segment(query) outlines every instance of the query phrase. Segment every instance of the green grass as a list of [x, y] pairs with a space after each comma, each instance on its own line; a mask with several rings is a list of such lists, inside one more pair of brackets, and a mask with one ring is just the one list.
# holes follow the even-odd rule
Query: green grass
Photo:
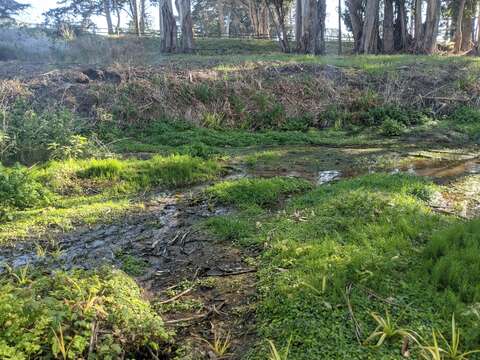
[[[171, 334], [165, 330], [162, 320], [142, 297], [140, 289], [136, 283], [121, 271], [106, 268], [95, 271], [56, 271], [50, 274], [33, 273], [27, 268], [3, 276], [0, 285], [0, 322], [2, 329], [0, 333], [0, 358], [5, 359], [47, 358], [82, 358], [91, 357], [106, 358], [128, 356], [136, 357], [142, 354], [149, 357], [150, 351], [159, 354], [168, 353]], [[91, 345], [92, 331], [96, 329], [95, 341]]]
[[26, 209], [7, 208], [1, 219], [0, 243], [21, 239], [26, 237], [43, 235], [50, 230], [68, 231], [82, 224], [89, 225], [104, 221], [114, 221], [127, 212], [141, 209], [142, 205], [137, 201], [132, 201], [132, 196], [141, 191], [145, 192], [156, 187], [169, 188], [179, 188], [214, 179], [220, 175], [223, 166], [217, 161], [203, 159], [186, 155], [172, 155], [168, 156], [154, 156], [148, 160], [136, 160], [100, 159], [57, 161], [51, 162], [30, 170], [25, 170], [37, 185], [35, 189], [39, 187], [51, 194], [49, 203], [32, 203], [33, 207]]
[[477, 282], [480, 277], [480, 270], [478, 266], [478, 261], [480, 254], [480, 220], [477, 219], [463, 224], [458, 224], [436, 234], [432, 238], [428, 245], [424, 251], [426, 261], [425, 266], [426, 271], [430, 274], [432, 281], [437, 287], [441, 291], [465, 303], [478, 303], [480, 299], [480, 284]]
[[127, 132], [128, 140], [120, 141], [115, 144], [116, 151], [123, 152], [152, 152], [190, 154], [195, 156], [210, 157], [222, 154], [234, 148], [254, 146], [291, 145], [354, 145], [384, 142], [385, 139], [377, 139], [370, 133], [354, 133], [344, 130], [327, 129], [321, 131], [313, 129], [306, 131], [281, 131], [277, 130], [257, 131], [252, 131], [228, 129], [215, 129], [198, 127], [181, 121], [159, 121], [144, 129], [133, 129]]
[[221, 164], [214, 160], [206, 160], [188, 155], [171, 155], [165, 156], [157, 155], [147, 160], [127, 159], [129, 160], [106, 159], [71, 160], [65, 162], [48, 164], [37, 172], [52, 186], [61, 187], [61, 183], [55, 183], [57, 173], [62, 175], [64, 181], [66, 176], [75, 177], [81, 181], [87, 179], [91, 180], [124, 182], [133, 188], [140, 188], [144, 190], [155, 186], [174, 187], [181, 187], [213, 179], [218, 176], [221, 170]]
[[185, 65], [189, 62], [200, 64], [207, 67], [212, 66], [216, 69], [222, 71], [236, 71], [245, 66], [253, 67], [263, 63], [268, 63], [272, 66], [281, 66], [295, 64], [307, 64], [328, 65], [345, 68], [351, 68], [364, 71], [371, 74], [375, 74], [379, 75], [398, 70], [399, 67], [410, 66], [421, 66], [432, 69], [439, 66], [453, 64], [478, 66], [479, 60], [475, 58], [461, 57], [437, 56], [388, 55], [334, 56], [336, 55], [319, 56], [296, 54], [286, 54], [278, 52], [274, 53], [253, 54], [223, 55], [218, 54], [214, 55], [195, 56], [175, 55], [168, 59], [174, 61], [181, 65]]
[[256, 207], [266, 207], [273, 206], [280, 203], [283, 198], [290, 194], [301, 193], [313, 187], [307, 180], [293, 178], [273, 177], [275, 178], [263, 179], [259, 178], [253, 179], [246, 178], [238, 180], [224, 181], [211, 186], [205, 190], [206, 195], [218, 202], [226, 204], [231, 204], [241, 208]]
[[[429, 248], [433, 234], [455, 222], [453, 218], [435, 214], [426, 203], [439, 188], [423, 179], [405, 175], [375, 174], [321, 186], [302, 195], [298, 195], [288, 202], [285, 209], [272, 216], [260, 211], [255, 214], [238, 213], [209, 220], [208, 224], [214, 233], [226, 240], [236, 241], [248, 237], [246, 244], [259, 243], [268, 249], [261, 257], [259, 277], [260, 300], [257, 310], [258, 329], [262, 338], [273, 340], [280, 346], [286, 346], [291, 338], [290, 359], [333, 359], [344, 358], [367, 359], [397, 359], [402, 339], [388, 339], [379, 349], [357, 343], [354, 326], [350, 317], [347, 302], [351, 305], [362, 332], [360, 342], [364, 341], [377, 326], [370, 313], [384, 314], [386, 309], [401, 328], [413, 330], [428, 338], [433, 328], [448, 331], [451, 313], [455, 312], [465, 336], [465, 347], [476, 347], [480, 345], [476, 330], [478, 318], [466, 311], [473, 301], [465, 302], [452, 296], [449, 292], [457, 293], [456, 287], [467, 283], [476, 286], [469, 279], [475, 278], [476, 271], [472, 271], [472, 277], [452, 284], [448, 292], [438, 288], [438, 283], [431, 275], [432, 270], [425, 262], [425, 248]], [[263, 202], [255, 186], [246, 180], [221, 184], [209, 192], [225, 202], [247, 207]], [[477, 224], [460, 231], [464, 225], [450, 231], [447, 236], [441, 234], [443, 251], [450, 253], [452, 267], [459, 276], [473, 266], [475, 255], [464, 265], [457, 263], [463, 251], [477, 253], [476, 244], [458, 251], [448, 247], [453, 233], [474, 242]], [[259, 347], [250, 354], [251, 358], [263, 359], [268, 352], [267, 341], [260, 341]], [[276, 192], [265, 204], [278, 204], [281, 194]], [[412, 344], [414, 356], [418, 356], [419, 350]], [[436, 264], [438, 273], [446, 268]]]
[[249, 166], [253, 166], [259, 163], [263, 163], [274, 162], [279, 161], [282, 157], [282, 151], [269, 150], [267, 151], [258, 152], [251, 154], [247, 155], [244, 160], [247, 165]]
[[208, 230], [209, 230], [221, 240], [230, 241], [237, 241], [242, 240], [251, 236], [255, 229], [255, 224], [248, 218], [239, 214], [235, 214], [233, 215], [229, 215], [213, 217], [207, 220], [205, 224]]
[[139, 276], [143, 274], [149, 263], [143, 259], [139, 258], [127, 253], [120, 253], [122, 254], [117, 254], [117, 258], [121, 261], [121, 269], [128, 274], [132, 276]]

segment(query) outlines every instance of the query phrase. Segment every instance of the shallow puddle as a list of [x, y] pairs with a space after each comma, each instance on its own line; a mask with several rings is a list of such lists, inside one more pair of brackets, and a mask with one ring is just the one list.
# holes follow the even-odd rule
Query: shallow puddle
[[440, 179], [445, 178], [455, 178], [464, 175], [480, 174], [480, 158], [475, 158], [469, 160], [449, 161], [438, 163], [439, 162], [433, 163], [424, 159], [415, 161], [402, 168], [401, 170], [421, 176], [436, 178]]

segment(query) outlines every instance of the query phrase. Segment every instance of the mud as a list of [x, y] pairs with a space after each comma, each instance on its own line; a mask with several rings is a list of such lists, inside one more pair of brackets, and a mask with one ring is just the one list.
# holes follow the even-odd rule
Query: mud
[[[177, 341], [192, 358], [204, 359], [215, 358], [208, 347], [207, 341], [213, 341], [216, 328], [232, 335], [231, 359], [241, 358], [255, 342], [254, 321], [256, 287], [255, 258], [259, 249], [240, 249], [232, 244], [216, 241], [201, 225], [202, 221], [213, 216], [227, 214], [230, 208], [214, 206], [202, 197], [203, 185], [181, 192], [158, 192], [147, 195], [142, 200], [144, 208], [140, 211], [130, 213], [114, 223], [79, 228], [71, 232], [40, 239], [37, 244], [30, 242], [17, 243], [14, 247], [1, 249], [0, 263], [6, 263], [13, 267], [32, 266], [67, 269], [78, 268], [93, 269], [108, 264], [121, 268], [127, 266], [125, 256], [141, 260], [144, 265], [137, 280], [144, 290], [146, 295], [158, 308], [167, 325], [176, 331]], [[305, 178], [319, 185], [372, 172], [404, 172], [433, 178], [436, 182], [452, 184], [447, 192], [436, 194], [430, 205], [435, 210], [465, 217], [477, 216], [480, 212], [480, 156], [471, 153], [461, 154], [447, 152], [443, 154], [402, 152], [374, 148], [368, 149], [334, 149], [318, 148], [286, 149], [280, 158], [247, 166], [239, 160], [230, 167], [231, 174], [224, 179], [229, 180], [254, 176], [287, 176]], [[186, 291], [181, 283], [188, 283]]]
[[[128, 215], [117, 223], [81, 228], [53, 239], [45, 238], [39, 241], [36, 247], [31, 243], [23, 243], [11, 248], [4, 248], [0, 256], [0, 262], [13, 267], [27, 266], [68, 269], [76, 268], [93, 269], [109, 264], [123, 269], [125, 255], [143, 262], [142, 275], [135, 277], [152, 303], [168, 300], [166, 293], [186, 281], [192, 284], [192, 291], [170, 304], [171, 308], [161, 314], [168, 326], [176, 329], [178, 343], [189, 345], [188, 354], [203, 359], [211, 358], [206, 341], [213, 336], [211, 327], [226, 329], [232, 336], [231, 359], [236, 359], [253, 343], [252, 330], [254, 318], [251, 305], [255, 289], [255, 267], [245, 262], [248, 255], [246, 251], [241, 251], [230, 244], [220, 243], [205, 232], [199, 224], [204, 219], [229, 212], [227, 208], [212, 208], [208, 202], [199, 198], [200, 187], [192, 192], [151, 194], [145, 201], [144, 211]], [[181, 304], [193, 302], [199, 305], [191, 309]], [[203, 285], [203, 279], [220, 279]]]

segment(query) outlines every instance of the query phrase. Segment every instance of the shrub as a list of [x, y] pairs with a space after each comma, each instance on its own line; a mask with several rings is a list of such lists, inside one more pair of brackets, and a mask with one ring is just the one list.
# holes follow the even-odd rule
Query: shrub
[[457, 224], [445, 230], [438, 232], [431, 238], [424, 251], [424, 256], [428, 260], [425, 266], [426, 271], [430, 274], [432, 283], [439, 289], [449, 292], [458, 299], [467, 303], [480, 302], [480, 285], [478, 280], [480, 277], [480, 269], [478, 265], [478, 260], [480, 257], [480, 220], [476, 219], [462, 224]]
[[[104, 359], [122, 357], [130, 358], [143, 353], [148, 356], [149, 350], [155, 353], [165, 352], [170, 335], [165, 329], [162, 320], [141, 297], [140, 289], [135, 282], [121, 271], [108, 269], [102, 269], [97, 271], [74, 271], [70, 272], [58, 271], [48, 275], [33, 275], [23, 280], [26, 284], [19, 284], [13, 277], [2, 282], [0, 286], [0, 355], [9, 354], [12, 359], [35, 358], [66, 358], [70, 359], [91, 357]], [[94, 326], [101, 330], [96, 333], [96, 340], [89, 350]], [[61, 354], [64, 346], [66, 354]]]
[[76, 135], [81, 130], [80, 127], [81, 122], [77, 121], [71, 111], [64, 109], [45, 110], [39, 113], [29, 108], [25, 102], [19, 101], [15, 105], [11, 111], [6, 112], [4, 121], [7, 125], [2, 136], [0, 152], [3, 160], [14, 161], [19, 161], [26, 164], [48, 159], [53, 150], [52, 144], [55, 144], [54, 148], [59, 148], [66, 145], [71, 145], [72, 136]]
[[34, 207], [51, 200], [51, 194], [34, 178], [29, 170], [20, 166], [16, 166], [12, 168], [5, 168], [0, 165], [0, 208], [9, 208], [24, 209]]
[[202, 84], [198, 84], [193, 87], [193, 91], [195, 98], [196, 98], [202, 102], [207, 104], [215, 100], [217, 96], [217, 91], [212, 87], [207, 84], [201, 83]]
[[307, 131], [313, 124], [313, 118], [311, 114], [304, 114], [306, 115], [291, 118], [287, 118], [284, 123], [280, 126], [280, 129], [286, 131]]
[[407, 126], [420, 124], [424, 122], [425, 117], [421, 112], [411, 109], [404, 108], [393, 105], [387, 105], [381, 106], [373, 107], [364, 112], [360, 117], [363, 124], [368, 125], [382, 125], [385, 121], [389, 120], [393, 120], [400, 124]]
[[480, 123], [480, 110], [476, 109], [466, 106], [462, 105], [462, 106], [457, 107], [453, 113], [452, 112], [451, 118], [454, 122], [463, 123]]
[[402, 134], [405, 130], [405, 125], [404, 125], [396, 120], [387, 117], [381, 125], [381, 133], [387, 136], [398, 136]]

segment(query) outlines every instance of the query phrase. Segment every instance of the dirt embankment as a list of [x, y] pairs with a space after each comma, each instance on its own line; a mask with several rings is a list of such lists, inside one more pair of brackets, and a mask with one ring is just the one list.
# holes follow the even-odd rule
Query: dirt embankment
[[310, 118], [313, 126], [326, 126], [323, 114], [333, 108], [337, 111], [359, 111], [387, 103], [419, 109], [428, 109], [437, 114], [443, 114], [459, 103], [480, 106], [480, 82], [478, 73], [469, 66], [450, 63], [439, 65], [418, 64], [410, 66], [403, 66], [383, 71], [370, 71], [353, 68], [308, 64], [246, 63], [237, 66], [220, 67], [215, 64], [208, 66], [184, 66], [164, 65], [153, 67], [140, 67], [114, 66], [107, 68], [78, 67], [48, 71], [37, 68], [29, 70], [24, 67], [16, 69], [12, 64], [8, 79], [2, 81], [0, 92], [3, 105], [11, 104], [20, 97], [27, 97], [34, 108], [43, 108], [64, 106], [93, 121], [113, 121], [130, 124], [146, 122], [163, 117], [184, 119], [208, 126], [247, 127], [256, 122], [269, 122], [268, 126], [275, 127], [288, 118]]

